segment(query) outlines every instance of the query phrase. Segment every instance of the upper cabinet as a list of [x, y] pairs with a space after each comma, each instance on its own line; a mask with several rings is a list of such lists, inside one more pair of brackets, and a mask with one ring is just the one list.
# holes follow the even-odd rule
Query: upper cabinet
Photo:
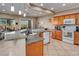
[[67, 15], [58, 16], [54, 17], [52, 24], [53, 23], [55, 25], [64, 25], [64, 19], [72, 19], [73, 18], [74, 19], [76, 23], [74, 24], [79, 25], [79, 14], [69, 14]]
[[70, 15], [65, 15], [64, 17], [65, 19], [69, 19], [70, 17]]
[[71, 13], [70, 18], [76, 18], [76, 14], [72, 14]]
[[58, 17], [54, 17], [53, 22], [54, 25], [58, 25]]
[[64, 16], [59, 16], [59, 23], [58, 21], [59, 25], [63, 25], [64, 23]]
[[79, 25], [79, 14], [76, 14], [76, 25]]

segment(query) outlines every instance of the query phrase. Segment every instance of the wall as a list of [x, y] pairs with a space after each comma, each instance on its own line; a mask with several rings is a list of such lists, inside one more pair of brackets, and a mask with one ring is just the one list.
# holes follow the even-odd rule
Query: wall
[[53, 17], [53, 15], [49, 15], [42, 17], [38, 18], [38, 27], [40, 27], [52, 29], [54, 28], [54, 24], [53, 26], [49, 21], [49, 19]]

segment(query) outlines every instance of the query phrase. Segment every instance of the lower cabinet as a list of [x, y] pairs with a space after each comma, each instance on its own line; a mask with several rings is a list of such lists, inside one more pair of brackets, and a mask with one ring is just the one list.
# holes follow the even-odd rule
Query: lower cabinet
[[57, 39], [55, 38], [56, 34], [55, 36], [55, 30], [53, 30], [52, 33], [52, 39]]
[[55, 33], [55, 37], [57, 40], [61, 40], [62, 42], [62, 31], [60, 30], [56, 30]]
[[40, 41], [29, 44], [26, 45], [26, 56], [43, 56], [43, 41], [44, 40]]
[[52, 38], [55, 39], [63, 41], [62, 40], [62, 31], [60, 30], [56, 30], [52, 31]]
[[79, 45], [79, 32], [75, 32], [74, 35], [74, 44], [75, 44]]

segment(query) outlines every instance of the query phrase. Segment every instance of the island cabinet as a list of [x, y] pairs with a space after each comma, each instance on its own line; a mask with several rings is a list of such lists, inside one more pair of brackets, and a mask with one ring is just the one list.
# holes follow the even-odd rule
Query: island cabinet
[[43, 56], [43, 40], [35, 42], [34, 42], [30, 44], [27, 44], [26, 47], [26, 56]]
[[76, 25], [79, 25], [79, 14], [76, 14]]
[[79, 45], [79, 32], [74, 32], [74, 44], [75, 44]]
[[55, 38], [58, 40], [62, 41], [62, 31], [60, 30], [56, 30], [55, 33]]
[[59, 16], [59, 23], [58, 21], [59, 25], [64, 25], [64, 16]]

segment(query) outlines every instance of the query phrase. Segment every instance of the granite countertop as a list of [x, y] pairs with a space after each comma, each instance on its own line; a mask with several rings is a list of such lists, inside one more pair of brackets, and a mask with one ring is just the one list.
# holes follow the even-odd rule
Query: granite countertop
[[36, 42], [43, 40], [45, 40], [43, 38], [38, 36], [39, 35], [33, 35], [35, 36], [31, 35], [27, 37], [29, 38], [26, 40], [26, 44], [30, 44]]
[[15, 37], [16, 40], [20, 40], [25, 39], [26, 43], [26, 44], [30, 44], [36, 42], [43, 40], [45, 40], [41, 37], [39, 37], [38, 33], [34, 33], [29, 35], [27, 40], [26, 41], [27, 36], [26, 35], [22, 35]]

